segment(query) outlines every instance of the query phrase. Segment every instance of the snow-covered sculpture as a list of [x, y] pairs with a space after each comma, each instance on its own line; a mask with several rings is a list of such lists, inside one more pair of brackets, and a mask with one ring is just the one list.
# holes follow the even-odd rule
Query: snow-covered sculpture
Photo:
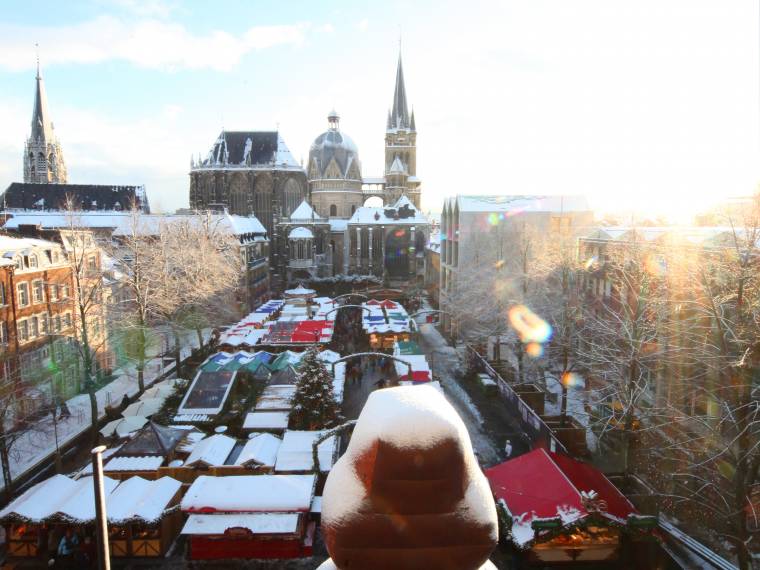
[[328, 551], [332, 558], [320, 566], [322, 570], [334, 568], [341, 570], [407, 570], [429, 568], [440, 570], [472, 570], [494, 568], [487, 560], [497, 541], [497, 514], [488, 483], [477, 463], [466, 428], [457, 413], [440, 392], [427, 386], [408, 386], [375, 391], [370, 397], [361, 413], [347, 450], [330, 472], [323, 493], [322, 526]]

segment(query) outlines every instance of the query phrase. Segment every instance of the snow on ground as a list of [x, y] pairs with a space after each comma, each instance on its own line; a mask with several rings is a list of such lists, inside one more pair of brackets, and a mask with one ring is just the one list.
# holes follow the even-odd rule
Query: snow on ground
[[492, 442], [482, 429], [484, 419], [466, 392], [459, 384], [456, 377], [456, 371], [462, 368], [462, 360], [456, 350], [447, 344], [446, 340], [432, 324], [424, 323], [425, 315], [416, 318], [420, 335], [420, 346], [430, 358], [434, 377], [440, 381], [449, 400], [461, 416], [469, 433], [474, 448], [482, 463], [491, 465], [499, 461], [500, 457]]
[[[44, 417], [36, 424], [34, 429], [24, 433], [14, 440], [9, 454], [11, 475], [15, 479], [46, 461], [55, 451], [57, 447], [63, 447], [91, 427], [90, 403], [88, 394], [79, 394], [66, 402], [71, 416], [54, 421], [51, 415]], [[138, 394], [137, 372], [134, 366], [125, 366], [115, 371], [118, 377], [96, 392], [99, 419], [105, 416], [105, 407], [109, 405], [118, 405], [126, 394], [130, 398]], [[160, 357], [147, 362], [144, 372], [145, 387], [152, 385], [160, 376], [174, 368], [174, 363], [164, 369]], [[185, 335], [182, 351], [183, 358], [189, 356], [192, 349], [198, 347], [198, 338], [193, 330]], [[211, 330], [204, 330], [204, 340], [208, 340]], [[0, 480], [0, 490], [4, 485]]]

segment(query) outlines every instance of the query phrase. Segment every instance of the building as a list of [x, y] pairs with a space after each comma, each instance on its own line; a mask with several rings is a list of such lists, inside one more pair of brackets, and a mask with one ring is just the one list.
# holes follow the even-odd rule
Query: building
[[279, 242], [280, 250], [278, 258], [282, 266], [278, 268], [278, 274], [285, 277], [285, 282], [281, 284], [283, 288], [289, 283], [293, 283], [299, 280], [309, 280], [317, 278], [331, 276], [333, 272], [334, 243], [330, 221], [318, 215], [305, 199], [288, 217], [283, 219], [277, 226], [277, 231], [281, 238]]
[[[245, 268], [245, 279], [243, 303], [250, 311], [270, 298], [270, 274], [268, 261], [270, 253], [270, 241], [265, 226], [255, 217], [246, 217], [231, 215], [225, 212], [211, 215], [211, 224], [215, 227], [229, 232], [239, 240], [240, 252]], [[18, 212], [6, 212], [6, 221], [3, 227], [6, 231], [28, 236], [51, 235], [71, 227], [72, 219], [65, 212], [55, 211], [20, 211]], [[97, 240], [112, 246], [118, 247], [118, 242], [132, 232], [132, 216], [131, 212], [117, 211], [115, 212], [84, 212], [76, 216], [73, 222], [77, 227], [91, 232]], [[146, 238], [157, 236], [162, 223], [170, 223], [174, 220], [189, 219], [186, 215], [154, 215], [142, 214], [140, 218], [139, 231], [144, 232]]]
[[440, 262], [441, 238], [440, 229], [431, 232], [425, 251], [425, 263], [424, 284], [429, 296], [431, 304], [434, 308], [438, 308], [440, 300], [439, 288], [440, 286]]
[[456, 312], [452, 304], [454, 296], [460, 288], [460, 269], [469, 277], [477, 276], [481, 265], [503, 263], [508, 257], [517, 255], [516, 240], [526, 233], [544, 240], [549, 236], [565, 236], [573, 239], [593, 223], [593, 214], [583, 196], [523, 196], [515, 195], [493, 196], [469, 196], [459, 195], [445, 201], [441, 217], [440, 284], [440, 308], [443, 312], [441, 319], [443, 329], [451, 335], [458, 332], [451, 316]]
[[29, 210], [34, 211], [65, 210], [69, 208], [79, 211], [128, 211], [134, 206], [146, 214], [150, 212], [145, 186], [124, 185], [23, 183], [13, 182], [0, 197], [1, 206], [7, 210]]
[[75, 290], [72, 274], [63, 245], [46, 240], [0, 236], [0, 341], [2, 348], [0, 375], [2, 379], [3, 404], [14, 407], [13, 414], [16, 419], [26, 418], [42, 406], [77, 395], [82, 389], [78, 352], [74, 343], [76, 315]]
[[278, 132], [260, 131], [227, 131], [223, 130], [215, 141], [206, 157], [191, 160], [189, 207], [198, 210], [226, 210], [231, 214], [239, 216], [256, 216], [264, 226], [268, 235], [273, 236], [276, 220], [290, 215], [307, 195], [306, 172], [295, 159]]
[[54, 129], [49, 110], [43, 81], [38, 60], [37, 67], [35, 98], [30, 135], [25, 144], [24, 155], [24, 182], [28, 183], [57, 184], [66, 184], [68, 178], [62, 149], [59, 141], [55, 136]]

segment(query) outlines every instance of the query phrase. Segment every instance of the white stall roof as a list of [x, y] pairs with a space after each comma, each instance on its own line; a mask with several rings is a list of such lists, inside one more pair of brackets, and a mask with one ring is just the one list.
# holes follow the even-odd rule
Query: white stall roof
[[[312, 443], [324, 432], [318, 431], [297, 431], [289, 430], [284, 433], [283, 440], [278, 452], [275, 467], [275, 472], [310, 472], [314, 470], [313, 466]], [[333, 436], [318, 445], [318, 455], [320, 466], [320, 471], [325, 472], [331, 469], [335, 460], [337, 449], [337, 439]]]
[[315, 475], [253, 475], [213, 477], [204, 475], [197, 478], [186, 492], [181, 504], [182, 510], [189, 513], [234, 512], [307, 512], [310, 508], [316, 479]]
[[202, 440], [196, 444], [194, 448], [185, 462], [185, 465], [191, 466], [201, 463], [210, 466], [218, 466], [223, 465], [230, 454], [235, 445], [236, 440], [228, 436], [221, 434], [216, 434]]
[[[40, 522], [55, 516], [62, 519], [78, 522], [89, 522], [95, 518], [95, 513], [93, 483], [91, 477], [83, 477], [75, 481], [63, 475], [56, 475], [37, 484], [13, 501], [0, 512], [0, 519], [10, 516], [33, 522]], [[119, 482], [105, 476], [103, 480], [106, 498], [111, 494]]]
[[283, 430], [287, 428], [288, 424], [289, 412], [285, 411], [278, 411], [276, 412], [252, 412], [247, 414], [243, 425], [243, 429], [260, 429]]
[[262, 433], [248, 440], [235, 462], [236, 465], [250, 465], [252, 464], [273, 467], [275, 463], [278, 451], [281, 444], [281, 439], [267, 433]]
[[296, 389], [295, 385], [270, 385], [264, 389], [255, 406], [255, 411], [282, 411], [291, 409], [291, 401]]
[[249, 530], [254, 534], [295, 534], [298, 528], [299, 514], [295, 513], [259, 513], [255, 514], [232, 514], [190, 515], [181, 532], [186, 535], [221, 535], [231, 528], [244, 528]]
[[148, 523], [156, 522], [161, 519], [166, 509], [173, 498], [181, 488], [181, 483], [170, 477], [163, 477], [159, 479], [150, 481], [136, 476], [122, 482], [110, 496], [106, 506], [109, 521], [116, 524], [133, 520], [138, 520]]
[[121, 457], [113, 457], [104, 467], [104, 471], [108, 472], [125, 471], [154, 471], [162, 465], [164, 458], [160, 456], [125, 456]]

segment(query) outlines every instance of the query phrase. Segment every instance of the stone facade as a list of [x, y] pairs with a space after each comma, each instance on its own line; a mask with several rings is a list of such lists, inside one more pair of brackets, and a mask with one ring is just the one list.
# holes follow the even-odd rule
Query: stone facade
[[60, 143], [55, 136], [53, 126], [48, 109], [45, 89], [38, 62], [36, 81], [35, 101], [31, 126], [31, 133], [25, 144], [24, 155], [24, 182], [31, 183], [49, 183], [64, 184], [68, 181], [66, 168]]
[[306, 172], [293, 158], [278, 132], [244, 132], [222, 131], [205, 159], [192, 160], [190, 176], [190, 207], [197, 210], [226, 209], [231, 214], [243, 216], [256, 216], [265, 227], [270, 237], [274, 235], [276, 221], [289, 215], [307, 195]]

